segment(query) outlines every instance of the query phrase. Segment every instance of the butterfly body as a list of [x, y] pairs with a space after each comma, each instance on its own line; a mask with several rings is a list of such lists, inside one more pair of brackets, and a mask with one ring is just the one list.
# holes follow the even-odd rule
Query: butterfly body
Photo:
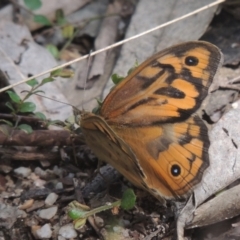
[[87, 143], [92, 149], [98, 158], [109, 163], [135, 185], [148, 191], [160, 200], [185, 198], [200, 181], [205, 170], [209, 164], [208, 151], [209, 141], [207, 128], [202, 120], [196, 113], [208, 93], [208, 89], [221, 62], [221, 54], [217, 47], [209, 43], [203, 42], [187, 42], [164, 50], [156, 54], [141, 64], [127, 77], [114, 88], [105, 99], [98, 115], [83, 113], [81, 121], [81, 127]]

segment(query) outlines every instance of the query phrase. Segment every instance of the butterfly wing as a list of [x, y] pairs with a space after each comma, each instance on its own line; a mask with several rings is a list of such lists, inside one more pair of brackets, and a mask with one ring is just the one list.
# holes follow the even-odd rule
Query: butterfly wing
[[200, 181], [203, 173], [209, 164], [208, 154], [209, 142], [207, 129], [204, 123], [198, 116], [194, 114], [200, 107], [204, 99], [207, 95], [208, 89], [221, 62], [221, 53], [217, 47], [207, 42], [188, 42], [167, 49], [155, 55], [136, 68], [131, 74], [112, 90], [103, 103], [100, 114], [119, 137], [123, 139], [136, 155], [136, 159], [143, 170], [146, 177], [145, 182], [152, 194], [159, 195], [169, 199], [185, 197], [192, 187]]
[[200, 180], [204, 171], [209, 165], [208, 153], [209, 143], [207, 128], [201, 119], [196, 115], [190, 117], [184, 122], [157, 125], [149, 127], [139, 127], [131, 128], [122, 126], [114, 127], [114, 131], [125, 141], [135, 154], [137, 161], [143, 170], [144, 174], [145, 189], [152, 193], [155, 196], [160, 196], [166, 199], [181, 199], [185, 197]]
[[221, 53], [214, 45], [204, 42], [188, 42], [164, 50], [147, 60], [138, 67], [125, 79], [112, 90], [104, 101], [100, 111], [100, 116], [89, 114], [82, 116], [81, 125], [86, 141], [95, 153], [101, 160], [106, 161], [112, 165], [135, 185], [146, 189], [159, 199], [164, 198], [168, 199], [185, 197], [196, 183], [200, 181], [203, 173], [209, 164], [208, 154], [209, 140], [206, 126], [202, 120], [194, 113], [198, 110], [207, 94], [210, 85], [221, 61]]
[[132, 127], [137, 126], [148, 126], [160, 123], [172, 123], [186, 120], [192, 114], [197, 110], [208, 93], [208, 89], [212, 81], [221, 60], [221, 54], [218, 48], [209, 43], [199, 41], [197, 42], [188, 42], [167, 49], [153, 56], [144, 62], [138, 67], [125, 79], [113, 89], [103, 102], [100, 115], [104, 117], [108, 124], [113, 125], [128, 125]]

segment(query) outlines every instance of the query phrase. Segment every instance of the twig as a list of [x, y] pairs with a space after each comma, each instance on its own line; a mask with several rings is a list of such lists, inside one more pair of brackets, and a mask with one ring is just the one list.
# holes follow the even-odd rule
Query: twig
[[[18, 130], [13, 130], [11, 136], [11, 138], [0, 131], [0, 145], [11, 146], [43, 146], [41, 147], [66, 146], [79, 145], [83, 144], [84, 141], [82, 135], [73, 135], [70, 131], [64, 130], [36, 130], [34, 131], [30, 134], [25, 133], [24, 131]], [[11, 132], [11, 128], [10, 131], [8, 132]]]

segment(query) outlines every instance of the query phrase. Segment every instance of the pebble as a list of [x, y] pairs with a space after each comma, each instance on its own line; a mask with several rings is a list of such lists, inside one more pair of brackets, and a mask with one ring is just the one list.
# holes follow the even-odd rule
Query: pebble
[[61, 236], [58, 236], [58, 240], [65, 240], [67, 239]]
[[29, 176], [31, 173], [32, 172], [30, 168], [23, 167], [19, 167], [19, 168], [14, 169], [14, 173], [19, 176], [21, 177], [25, 177], [25, 178]]
[[45, 209], [39, 210], [38, 214], [40, 218], [49, 220], [50, 219], [54, 217], [57, 212], [58, 208], [57, 206], [55, 206]]
[[74, 228], [73, 224], [68, 224], [63, 226], [62, 226], [59, 231], [59, 235], [67, 239], [75, 238], [77, 237], [77, 233], [75, 229]]
[[18, 209], [17, 210], [17, 218], [26, 218], [27, 217], [27, 213], [25, 211]]
[[12, 167], [11, 167], [7, 165], [1, 164], [0, 167], [0, 172], [2, 172], [6, 174], [12, 171]]
[[102, 228], [104, 225], [104, 221], [101, 217], [97, 216], [94, 217], [94, 218], [96, 225], [100, 228]]
[[16, 207], [13, 207], [9, 205], [4, 204], [0, 204], [0, 227], [5, 227], [6, 229], [10, 229], [13, 225], [17, 219], [17, 211]]
[[51, 226], [50, 224], [46, 224], [44, 225], [40, 228], [36, 230], [35, 235], [36, 235], [38, 239], [46, 239], [46, 238], [48, 239], [52, 237], [52, 233]]
[[41, 178], [45, 179], [47, 174], [46, 172], [39, 167], [36, 167], [34, 171], [35, 174]]
[[47, 168], [45, 167], [50, 167], [51, 166], [51, 162], [47, 160], [40, 160], [40, 163], [42, 167]]
[[33, 206], [34, 200], [32, 199], [28, 199], [30, 200], [27, 200], [21, 205], [19, 207], [20, 210], [25, 210]]
[[63, 189], [63, 183], [62, 182], [58, 182], [55, 187], [55, 189]]
[[54, 193], [50, 193], [45, 200], [45, 201], [46, 206], [52, 206], [56, 201], [58, 197], [58, 195]]
[[34, 181], [34, 185], [39, 188], [42, 188], [46, 183], [46, 181], [41, 179], [38, 179]]
[[36, 175], [38, 175], [41, 179], [48, 180], [55, 179], [56, 177], [56, 176], [53, 172], [53, 171], [48, 169], [46, 170], [41, 169], [40, 167], [36, 167], [34, 171]]
[[55, 165], [53, 168], [53, 170], [54, 174], [60, 177], [61, 178], [62, 178], [63, 172], [63, 170], [57, 166]]

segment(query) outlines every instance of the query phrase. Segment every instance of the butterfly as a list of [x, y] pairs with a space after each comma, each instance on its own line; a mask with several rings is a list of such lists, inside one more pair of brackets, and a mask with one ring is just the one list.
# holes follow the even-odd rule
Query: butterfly
[[107, 162], [115, 168], [134, 185], [149, 192], [164, 204], [166, 200], [180, 200], [187, 197], [201, 180], [204, 172], [209, 165], [208, 149], [210, 144], [207, 127], [201, 118], [196, 112], [201, 106], [208, 93], [208, 89], [212, 82], [215, 74], [222, 61], [222, 54], [217, 47], [207, 42], [199, 41], [192, 41], [173, 46], [157, 53], [142, 63], [113, 89], [104, 100], [98, 115], [87, 112], [82, 113], [80, 125], [86, 142], [100, 160]]

